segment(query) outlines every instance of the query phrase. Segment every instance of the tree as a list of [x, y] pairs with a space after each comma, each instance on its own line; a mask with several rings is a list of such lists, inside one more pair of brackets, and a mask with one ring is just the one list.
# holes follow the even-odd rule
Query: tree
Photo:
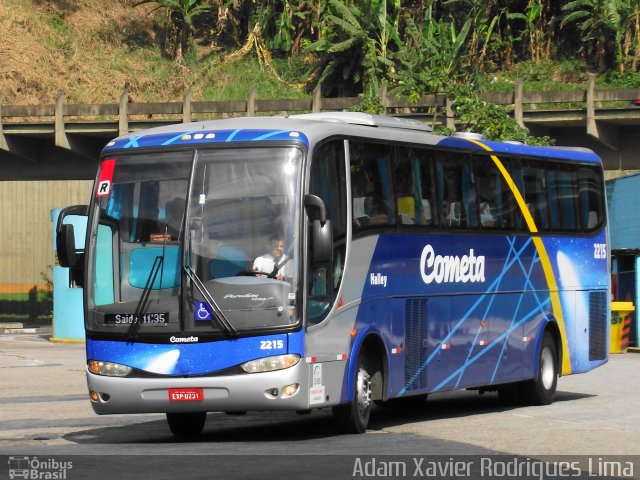
[[563, 26], [572, 23], [576, 23], [582, 35], [581, 40], [588, 46], [595, 50], [598, 72], [604, 72], [607, 68], [607, 58], [610, 53], [609, 45], [615, 45], [615, 57], [618, 64], [622, 62], [622, 52], [621, 47], [626, 25], [626, 12], [631, 10], [630, 1], [638, 2], [635, 0], [573, 0], [562, 7], [563, 11], [567, 12], [562, 21]]
[[550, 6], [546, 0], [528, 0], [524, 13], [520, 12], [508, 12], [506, 17], [510, 20], [520, 20], [524, 22], [524, 28], [521, 35], [526, 36], [530, 59], [534, 63], [538, 63], [543, 60], [549, 60], [551, 55], [551, 44], [553, 29], [549, 27], [552, 23], [550, 11]]
[[389, 58], [390, 51], [399, 48], [401, 44], [397, 29], [399, 18], [400, 0], [394, 0], [394, 4], [388, 4], [387, 0], [366, 0], [362, 2], [362, 9], [355, 5], [347, 5], [339, 0], [328, 0], [321, 14], [320, 25], [322, 32], [321, 38], [309, 46], [305, 51], [316, 55], [317, 59], [312, 66], [309, 83], [312, 87], [320, 83], [327, 95], [338, 89], [349, 93], [354, 86], [357, 93], [364, 92], [367, 88], [376, 89], [380, 80], [386, 78], [393, 65]]
[[152, 12], [160, 9], [164, 9], [168, 12], [171, 26], [174, 28], [174, 46], [172, 56], [177, 63], [182, 63], [183, 55], [189, 50], [193, 26], [194, 19], [199, 15], [207, 12], [212, 9], [212, 5], [201, 4], [201, 0], [142, 0], [135, 5], [137, 6], [149, 3], [159, 4]]
[[[461, 123], [459, 130], [464, 131], [470, 131], [483, 134], [488, 140], [502, 141], [506, 140], [519, 141], [531, 145], [540, 145], [544, 146], [553, 145], [553, 139], [547, 136], [541, 137], [531, 136], [526, 128], [519, 126], [515, 120], [511, 118], [504, 107], [489, 103], [480, 98], [473, 84], [461, 84], [450, 89], [449, 96], [453, 98], [453, 104], [456, 115]], [[436, 133], [451, 134], [446, 128], [440, 127]]]
[[452, 85], [463, 81], [470, 82], [475, 78], [475, 70], [470, 67], [470, 55], [466, 49], [472, 19], [467, 19], [460, 31], [456, 29], [454, 22], [443, 20], [436, 20], [429, 9], [422, 31], [418, 30], [412, 18], [406, 18], [405, 45], [393, 58], [397, 63], [396, 71], [390, 75], [395, 84], [392, 93], [406, 97], [413, 101], [417, 101], [423, 93], [443, 93]]

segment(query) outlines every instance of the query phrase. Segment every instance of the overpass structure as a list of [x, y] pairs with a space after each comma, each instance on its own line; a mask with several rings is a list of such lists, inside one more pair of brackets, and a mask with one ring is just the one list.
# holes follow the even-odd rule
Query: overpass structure
[[[181, 101], [161, 103], [131, 103], [125, 90], [116, 104], [66, 104], [64, 94], [58, 94], [53, 105], [3, 105], [0, 98], [0, 180], [71, 180], [94, 179], [99, 151], [113, 137], [145, 128], [173, 123], [241, 115], [266, 115], [348, 109], [360, 103], [360, 97], [322, 99], [317, 88], [313, 95], [305, 99], [271, 100], [258, 99], [254, 90], [247, 99], [234, 101], [192, 101], [190, 90], [185, 91]], [[555, 138], [558, 146], [578, 146], [590, 148], [601, 156], [608, 171], [640, 170], [640, 157], [637, 146], [640, 136], [640, 108], [632, 101], [640, 99], [640, 89], [596, 89], [595, 77], [590, 76], [585, 89], [561, 91], [524, 91], [522, 81], [516, 82], [514, 91], [481, 95], [485, 100], [506, 107], [520, 125], [527, 127], [535, 135], [548, 135]], [[388, 114], [407, 116], [433, 124], [444, 124], [454, 129], [457, 123], [450, 100], [444, 95], [425, 95], [416, 103], [390, 97], [383, 88], [380, 101]]]
[[[24, 314], [23, 303], [15, 298], [35, 298], [54, 262], [51, 209], [86, 202], [89, 198], [98, 163], [99, 152], [108, 141], [118, 135], [154, 126], [228, 116], [284, 114], [348, 109], [360, 103], [360, 98], [322, 98], [317, 88], [311, 97], [292, 100], [262, 100], [253, 92], [244, 100], [211, 102], [193, 101], [189, 89], [179, 101], [163, 103], [131, 103], [125, 90], [116, 103], [97, 105], [68, 104], [61, 93], [51, 105], [4, 105], [0, 97], [0, 322], [4, 315]], [[518, 81], [512, 91], [482, 95], [487, 101], [505, 106], [519, 124], [530, 129], [533, 134], [553, 136], [559, 146], [578, 146], [591, 148], [602, 157], [610, 178], [628, 170], [640, 170], [640, 153], [636, 145], [640, 140], [640, 109], [632, 102], [640, 98], [640, 89], [597, 90], [592, 76], [584, 89], [558, 92], [526, 92]], [[444, 95], [424, 95], [416, 104], [390, 97], [383, 88], [380, 101], [388, 114], [414, 118], [433, 125], [443, 124], [454, 129], [458, 124], [450, 100]]]

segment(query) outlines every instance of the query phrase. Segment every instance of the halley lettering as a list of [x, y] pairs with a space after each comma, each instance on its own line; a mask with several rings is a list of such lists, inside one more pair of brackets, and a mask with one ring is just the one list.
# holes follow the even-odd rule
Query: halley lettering
[[423, 282], [429, 284], [435, 281], [437, 283], [451, 283], [484, 282], [485, 256], [475, 256], [473, 249], [470, 249], [469, 254], [461, 257], [457, 256], [445, 256], [437, 255], [431, 245], [427, 243], [422, 252], [420, 262], [420, 269]]
[[387, 284], [387, 276], [380, 273], [370, 273], [370, 284], [373, 285], [380, 285], [386, 288]]

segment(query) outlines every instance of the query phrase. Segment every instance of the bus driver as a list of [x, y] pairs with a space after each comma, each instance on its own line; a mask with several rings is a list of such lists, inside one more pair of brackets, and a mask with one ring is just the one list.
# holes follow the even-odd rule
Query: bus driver
[[260, 256], [255, 259], [253, 265], [253, 271], [266, 273], [275, 275], [278, 280], [284, 280], [285, 276], [290, 276], [290, 272], [288, 272], [287, 265], [290, 259], [286, 254], [284, 254], [285, 243], [281, 236], [272, 236], [269, 241], [268, 249], [269, 253]]

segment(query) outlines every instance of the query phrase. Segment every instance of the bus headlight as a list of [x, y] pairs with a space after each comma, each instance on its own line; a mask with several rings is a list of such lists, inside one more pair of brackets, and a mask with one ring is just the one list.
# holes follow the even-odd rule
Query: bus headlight
[[248, 373], [257, 373], [266, 372], [284, 369], [294, 366], [299, 362], [300, 356], [296, 354], [288, 354], [286, 355], [281, 355], [257, 359], [241, 364], [241, 368]]
[[129, 375], [132, 371], [131, 367], [115, 363], [102, 361], [90, 360], [88, 363], [88, 368], [90, 372], [99, 375], [117, 377], [124, 377]]

